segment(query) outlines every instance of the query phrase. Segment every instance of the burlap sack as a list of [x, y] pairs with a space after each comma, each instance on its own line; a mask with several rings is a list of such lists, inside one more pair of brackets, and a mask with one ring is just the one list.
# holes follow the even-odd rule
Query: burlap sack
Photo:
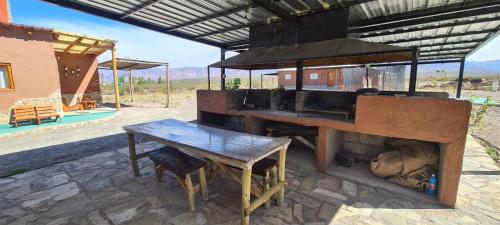
[[385, 144], [394, 149], [397, 149], [401, 151], [401, 158], [403, 166], [401, 173], [401, 175], [405, 175], [422, 167], [426, 165], [436, 166], [439, 157], [437, 153], [438, 151], [435, 144], [428, 142], [414, 140], [398, 139], [390, 139]]
[[387, 181], [394, 183], [407, 187], [413, 188], [417, 188], [421, 190], [425, 190], [426, 183], [432, 172], [434, 170], [432, 166], [426, 165], [416, 170], [412, 171], [405, 175], [397, 174], [389, 177]]
[[386, 177], [397, 174], [401, 172], [403, 168], [403, 165], [400, 151], [388, 151], [390, 152], [385, 152], [378, 155], [377, 157], [372, 159], [371, 164], [371, 170], [374, 175], [381, 177]]

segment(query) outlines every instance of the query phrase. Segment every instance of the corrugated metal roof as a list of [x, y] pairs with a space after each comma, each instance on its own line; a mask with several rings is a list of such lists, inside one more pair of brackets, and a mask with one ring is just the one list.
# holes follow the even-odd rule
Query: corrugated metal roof
[[[161, 66], [165, 66], [169, 64], [168, 63], [158, 62], [147, 61], [134, 59], [121, 58], [117, 58], [116, 60], [116, 64], [117, 70], [139, 70], [152, 68]], [[108, 69], [113, 69], [113, 64], [112, 60], [111, 60], [99, 63], [99, 68]]]
[[[43, 0], [63, 6], [71, 8], [180, 37], [227, 49], [244, 49], [248, 44], [250, 26], [321, 12], [341, 7], [350, 7], [349, 37], [372, 42], [381, 42], [399, 46], [418, 46], [422, 52], [421, 56], [430, 59], [461, 57], [469, 55], [498, 33], [500, 26], [500, 0], [272, 0], [121, 0]], [[441, 49], [460, 48], [464, 51], [457, 51], [452, 55]]]

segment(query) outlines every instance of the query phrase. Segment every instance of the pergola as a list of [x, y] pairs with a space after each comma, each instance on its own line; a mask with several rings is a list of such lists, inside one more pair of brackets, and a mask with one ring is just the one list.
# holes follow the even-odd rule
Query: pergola
[[[249, 28], [282, 21], [294, 23], [301, 17], [311, 15], [320, 15], [336, 9], [348, 9], [348, 37], [370, 42], [384, 43], [397, 46], [418, 48], [416, 63], [460, 63], [459, 83], [456, 96], [459, 97], [465, 59], [498, 34], [500, 26], [500, 0], [334, 0], [228, 0], [224, 1], [214, 0], [128, 0], [124, 1], [104, 0], [43, 0], [62, 6], [146, 28], [167, 34], [203, 43], [221, 48], [221, 60], [225, 60], [225, 52], [229, 50], [241, 52], [249, 50]], [[222, 77], [225, 71], [221, 68]], [[408, 61], [400, 63], [412, 64]]]
[[132, 103], [134, 100], [132, 70], [139, 70], [148, 69], [161, 66], [166, 66], [166, 96], [167, 94], [166, 101], [166, 107], [169, 107], [169, 63], [148, 61], [122, 58], [116, 58], [116, 66], [113, 66], [115, 61], [111, 60], [105, 62], [99, 63], [99, 69], [107, 69], [112, 70], [113, 68], [117, 70], [124, 70], [128, 71], [129, 79], [129, 90]]

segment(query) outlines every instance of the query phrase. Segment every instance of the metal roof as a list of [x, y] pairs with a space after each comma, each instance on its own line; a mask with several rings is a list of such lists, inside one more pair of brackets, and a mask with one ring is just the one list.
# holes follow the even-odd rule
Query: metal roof
[[[161, 66], [165, 66], [169, 64], [168, 63], [139, 60], [123, 58], [117, 58], [116, 61], [117, 70], [136, 70], [147, 69]], [[106, 69], [110, 69], [110, 71], [113, 67], [113, 63], [112, 60], [111, 60], [99, 63], [99, 68]]]
[[490, 40], [498, 33], [500, 26], [500, 0], [120, 0], [43, 0], [62, 6], [135, 25], [168, 34], [231, 50], [248, 48], [249, 26], [285, 20], [293, 20], [299, 16], [322, 12], [342, 7], [350, 7], [349, 30], [349, 37], [371, 42], [380, 42], [400, 46], [420, 47], [420, 60], [452, 59], [466, 57]]
[[294, 67], [297, 61], [303, 61], [303, 65], [307, 67], [315, 66], [336, 65], [377, 63], [386, 62], [390, 62], [411, 61], [415, 48], [394, 46], [385, 44], [364, 41], [348, 38], [341, 38], [337, 39], [283, 46], [267, 47], [257, 47], [211, 65], [208, 67], [220, 67], [238, 69], [266, 69], [287, 68]]

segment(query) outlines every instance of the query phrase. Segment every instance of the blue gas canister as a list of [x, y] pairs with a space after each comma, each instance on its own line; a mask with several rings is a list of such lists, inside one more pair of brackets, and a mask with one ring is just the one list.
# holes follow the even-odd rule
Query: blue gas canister
[[435, 174], [432, 174], [430, 178], [428, 180], [428, 185], [426, 191], [427, 194], [432, 195], [436, 195], [437, 190], [438, 180]]

